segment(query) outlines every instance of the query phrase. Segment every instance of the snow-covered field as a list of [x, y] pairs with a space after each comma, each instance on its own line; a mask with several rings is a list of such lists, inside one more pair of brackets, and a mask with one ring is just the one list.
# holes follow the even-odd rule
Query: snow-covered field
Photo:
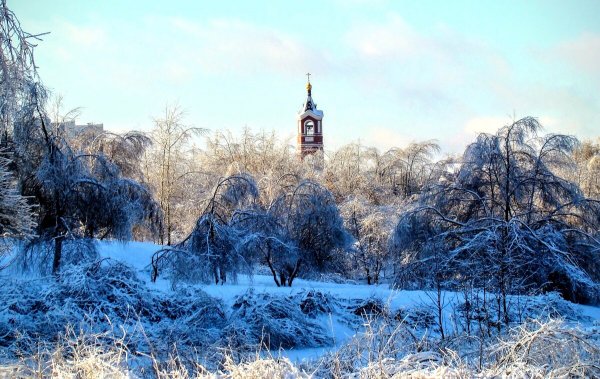
[[[367, 369], [373, 359], [397, 362], [414, 359], [448, 365], [439, 351], [456, 351], [461, 363], [473, 365], [475, 352], [494, 347], [494, 335], [501, 325], [481, 323], [482, 318], [473, 317], [468, 326], [464, 316], [464, 299], [462, 293], [444, 292], [440, 294], [441, 314], [437, 305], [438, 297], [434, 291], [397, 291], [386, 285], [323, 282], [297, 279], [292, 287], [277, 287], [270, 275], [240, 275], [234, 283], [219, 285], [173, 283], [164, 275], [155, 282], [150, 281], [151, 256], [161, 247], [150, 243], [99, 242], [99, 259], [63, 268], [60, 280], [31, 274], [22, 275], [13, 270], [5, 270], [0, 277], [2, 284], [0, 319], [0, 350], [2, 359], [9, 365], [19, 357], [36, 354], [41, 340], [44, 344], [62, 343], [74, 348], [89, 344], [89, 335], [96, 336], [92, 346], [128, 346], [128, 354], [144, 361], [149, 356], [158, 361], [167, 360], [174, 348], [185, 356], [200, 349], [197, 360], [214, 372], [229, 357], [238, 363], [252, 357], [264, 359], [285, 357], [284, 363], [313, 370], [331, 370], [331, 362], [348, 361], [344, 372]], [[512, 327], [518, 328], [533, 318], [542, 325], [556, 318], [562, 319], [559, 327], [553, 325], [549, 333], [553, 335], [572, 330], [578, 331], [595, 343], [600, 343], [600, 308], [570, 303], [553, 294], [510, 297]], [[412, 356], [419, 351], [437, 351], [426, 358]], [[594, 360], [598, 349], [582, 356]], [[488, 304], [488, 312], [493, 313], [493, 304]], [[522, 333], [530, 333], [529, 329], [518, 329]], [[441, 325], [446, 339], [441, 339]], [[314, 365], [320, 360], [330, 363]], [[513, 334], [504, 332], [505, 338]]]
[[[301, 296], [310, 291], [322, 293], [340, 302], [342, 307], [352, 308], [371, 300], [378, 300], [389, 313], [396, 314], [401, 310], [426, 309], [434, 313], [437, 293], [430, 291], [415, 291], [395, 290], [387, 284], [374, 285], [325, 282], [297, 279], [292, 287], [277, 287], [270, 275], [240, 275], [235, 282], [223, 285], [209, 285], [201, 284], [195, 285], [211, 296], [221, 300], [229, 308], [233, 306], [236, 300], [250, 290], [257, 295], [264, 294], [287, 297]], [[557, 294], [513, 297], [514, 302], [519, 302], [524, 314], [522, 318], [529, 316], [551, 317], [561, 315], [570, 326], [584, 328], [600, 326], [600, 307], [570, 303], [562, 300]], [[151, 243], [131, 242], [127, 243], [113, 242], [101, 243], [99, 251], [102, 257], [121, 261], [136, 269], [151, 289], [167, 293], [173, 291], [171, 282], [164, 278], [159, 278], [156, 283], [151, 283], [149, 275], [151, 256], [161, 247]], [[315, 358], [327, 352], [334, 351], [364, 329], [362, 324], [349, 325], [344, 312], [333, 312], [317, 319], [330, 335], [333, 345], [325, 347], [278, 350], [272, 353], [288, 357], [295, 361]], [[458, 307], [463, 299], [460, 293], [443, 291], [442, 295], [443, 307], [443, 322], [446, 329], [451, 332], [455, 328], [454, 321]], [[426, 332], [436, 334], [439, 328], [435, 325], [425, 325]], [[558, 311], [554, 307], [562, 307]]]

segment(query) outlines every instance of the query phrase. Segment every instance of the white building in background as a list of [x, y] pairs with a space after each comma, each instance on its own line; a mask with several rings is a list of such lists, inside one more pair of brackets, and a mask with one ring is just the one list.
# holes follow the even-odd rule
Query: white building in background
[[87, 135], [101, 135], [104, 131], [103, 123], [98, 123], [76, 124], [76, 120], [71, 120], [59, 123], [52, 123], [52, 127], [60, 129], [64, 134], [63, 134], [66, 139], [72, 139], [84, 134]]

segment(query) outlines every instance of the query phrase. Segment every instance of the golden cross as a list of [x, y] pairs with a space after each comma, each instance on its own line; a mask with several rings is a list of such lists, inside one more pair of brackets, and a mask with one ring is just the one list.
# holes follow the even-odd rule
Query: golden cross
[[306, 74], [307, 76], [308, 83], [310, 83], [310, 75], [312, 74], [308, 73]]

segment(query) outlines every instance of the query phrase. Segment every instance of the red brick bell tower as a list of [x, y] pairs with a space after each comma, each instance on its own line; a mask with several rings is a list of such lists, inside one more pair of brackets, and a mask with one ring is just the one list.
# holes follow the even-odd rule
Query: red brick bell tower
[[323, 137], [322, 126], [323, 112], [317, 109], [317, 105], [313, 101], [311, 92], [312, 88], [310, 81], [310, 73], [308, 73], [306, 78], [308, 78], [306, 87], [307, 91], [307, 98], [298, 114], [297, 131], [298, 129], [297, 146], [298, 155], [303, 159], [306, 155], [314, 153], [319, 151], [323, 151]]

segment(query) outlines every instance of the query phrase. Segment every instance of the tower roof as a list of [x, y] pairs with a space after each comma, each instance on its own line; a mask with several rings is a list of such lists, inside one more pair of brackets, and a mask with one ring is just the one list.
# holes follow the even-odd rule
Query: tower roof
[[305, 113], [310, 112], [314, 115], [318, 117], [323, 117], [323, 112], [317, 109], [317, 105], [312, 98], [312, 86], [310, 82], [310, 74], [306, 74], [308, 78], [306, 86], [307, 93], [307, 97], [299, 113], [299, 116], [303, 116]]

